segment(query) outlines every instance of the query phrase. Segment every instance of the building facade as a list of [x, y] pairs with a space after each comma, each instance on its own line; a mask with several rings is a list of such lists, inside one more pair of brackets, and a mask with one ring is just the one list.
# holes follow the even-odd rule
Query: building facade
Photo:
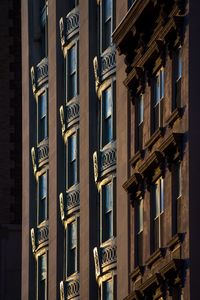
[[123, 0], [75, 1], [38, 0], [34, 1], [22, 0], [22, 26], [23, 138], [23, 226], [22, 299], [52, 300], [57, 299], [99, 299], [103, 300], [140, 299], [198, 299], [198, 239], [195, 226], [198, 222], [198, 201], [193, 200], [197, 194], [198, 134], [196, 129], [198, 105], [197, 96], [197, 67], [200, 63], [197, 54], [199, 47], [195, 33], [199, 26], [195, 1], [181, 1], [176, 0], [164, 1], [147, 0], [127, 1]]
[[[1, 105], [0, 116], [0, 134], [1, 138], [0, 145], [0, 193], [1, 197], [0, 204], [0, 298], [7, 300], [14, 298], [20, 300], [21, 298], [21, 199], [22, 195], [21, 188], [22, 177], [21, 164], [22, 139], [21, 128], [21, 16], [20, 12], [21, 6], [19, 1], [10, 1], [2, 0], [0, 4], [0, 96], [0, 101]], [[12, 288], [9, 287], [12, 281]]]

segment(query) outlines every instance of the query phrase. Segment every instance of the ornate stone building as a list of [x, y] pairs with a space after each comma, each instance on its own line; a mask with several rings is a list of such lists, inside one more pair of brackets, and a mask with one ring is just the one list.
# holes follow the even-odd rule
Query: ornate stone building
[[[198, 287], [197, 276], [199, 268], [197, 260], [199, 243], [194, 227], [200, 221], [197, 215], [199, 204], [194, 199], [197, 194], [197, 180], [198, 152], [197, 113], [199, 106], [197, 99], [197, 67], [200, 63], [197, 54], [199, 47], [194, 29], [199, 27], [196, 4], [191, 0], [190, 12], [188, 1], [172, 0], [143, 0], [129, 1], [123, 0], [75, 1], [32, 1], [22, 0], [23, 44], [23, 223], [23, 244], [22, 299], [52, 300], [57, 299], [107, 300], [136, 299], [198, 299]], [[190, 26], [188, 13], [193, 14]]]

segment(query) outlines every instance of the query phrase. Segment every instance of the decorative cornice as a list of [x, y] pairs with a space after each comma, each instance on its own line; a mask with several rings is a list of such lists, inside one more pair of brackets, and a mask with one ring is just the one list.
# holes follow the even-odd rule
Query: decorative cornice
[[80, 112], [79, 98], [77, 97], [71, 101], [68, 103], [67, 103], [65, 107], [62, 105], [59, 110], [60, 114], [60, 119], [62, 131], [62, 135], [64, 136], [65, 132], [73, 125], [79, 122]]
[[164, 157], [162, 153], [159, 151], [154, 151], [151, 155], [147, 157], [147, 158], [144, 162], [138, 169], [139, 173], [141, 173], [144, 177], [147, 176], [149, 175], [147, 174], [152, 174], [159, 165], [161, 167], [162, 162], [164, 161]]
[[72, 277], [68, 279], [65, 281], [61, 281], [60, 284], [60, 294], [61, 300], [75, 300], [79, 299], [80, 295], [80, 277], [78, 273]]
[[147, 267], [150, 268], [151, 268], [154, 263], [159, 260], [159, 259], [164, 257], [165, 253], [166, 252], [164, 248], [158, 248], [148, 259], [146, 262]]
[[48, 60], [45, 56], [36, 66], [37, 67], [32, 66], [31, 69], [31, 76], [32, 88], [34, 95], [43, 85], [48, 83]]
[[106, 77], [110, 75], [112, 71], [115, 71], [116, 65], [116, 50], [114, 46], [109, 48], [101, 55], [101, 80], [105, 80]]
[[79, 31], [79, 7], [77, 7], [72, 10], [72, 12], [71, 10], [65, 18], [61, 18], [59, 22], [60, 30], [61, 48], [65, 47], [71, 38], [75, 36]]
[[43, 224], [35, 229], [33, 227], [31, 230], [31, 238], [32, 248], [32, 252], [35, 253], [42, 247], [45, 246], [48, 241], [49, 237], [49, 232], [48, 223], [46, 220], [45, 224]]
[[69, 215], [73, 212], [80, 209], [80, 188], [78, 183], [72, 190], [66, 191], [66, 194], [60, 193], [59, 197], [60, 209], [61, 221], [65, 221]]

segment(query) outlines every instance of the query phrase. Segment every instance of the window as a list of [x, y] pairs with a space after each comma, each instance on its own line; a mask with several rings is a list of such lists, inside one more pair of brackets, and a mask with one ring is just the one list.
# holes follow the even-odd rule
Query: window
[[113, 181], [111, 181], [102, 186], [101, 195], [101, 210], [102, 210], [101, 215], [101, 219], [102, 235], [102, 239], [101, 237], [102, 242], [104, 242], [108, 240], [114, 236], [113, 211]]
[[75, 7], [79, 5], [79, 1], [77, 0], [70, 0], [69, 3], [69, 11], [70, 11], [75, 8]]
[[151, 198], [152, 204], [152, 210], [153, 216], [152, 229], [153, 233], [152, 240], [152, 252], [161, 247], [162, 247], [163, 241], [163, 225], [164, 205], [164, 181], [161, 177], [153, 184], [152, 189], [152, 200]]
[[144, 111], [143, 94], [141, 94], [138, 98], [136, 102], [136, 117], [135, 115], [136, 125], [135, 142], [135, 152], [136, 152], [142, 149], [143, 135], [143, 123]]
[[73, 98], [78, 95], [78, 52], [78, 44], [76, 43], [67, 51], [66, 68], [66, 74], [67, 72], [66, 81], [66, 95], [67, 101], [71, 100]]
[[176, 109], [176, 108], [181, 106], [181, 87], [182, 69], [182, 52], [180, 47], [179, 47], [174, 54], [173, 59], [173, 77], [172, 75], [173, 81], [173, 97], [172, 106], [172, 110]]
[[158, 72], [153, 80], [152, 95], [152, 133], [156, 131], [158, 128], [163, 126], [163, 109], [164, 89], [164, 70], [162, 67]]
[[38, 143], [39, 143], [43, 140], [47, 138], [47, 93], [45, 90], [38, 98]]
[[128, 0], [128, 7], [129, 9], [132, 5], [132, 4], [136, 2], [136, 0]]
[[110, 86], [102, 92], [101, 111], [102, 109], [101, 122], [101, 131], [102, 147], [103, 147], [109, 143], [114, 139], [114, 135], [113, 116], [113, 99], [114, 89], [115, 89], [114, 85], [112, 85]]
[[135, 234], [136, 232], [135, 239], [135, 267], [138, 265], [142, 265], [143, 261], [143, 199], [141, 199], [136, 203], [135, 210]]
[[78, 144], [77, 138], [77, 134], [75, 131], [75, 133], [68, 137], [68, 156], [67, 167], [67, 184], [68, 188], [69, 188], [74, 185], [78, 182], [78, 178], [77, 161], [77, 149], [78, 147], [77, 142]]
[[114, 25], [113, 15], [113, 10], [114, 12], [113, 5], [113, 0], [103, 0], [102, 3], [102, 14], [101, 12], [102, 18], [101, 16], [102, 21], [101, 36], [102, 48], [102, 52], [106, 50], [112, 43], [112, 37], [111, 37], [113, 30]]
[[103, 297], [102, 297], [103, 299], [101, 300], [114, 300], [113, 282], [113, 281], [112, 277], [111, 279], [103, 282]]
[[79, 233], [78, 224], [78, 218], [77, 218], [71, 222], [67, 225], [66, 234], [66, 277], [67, 277], [75, 273], [76, 272], [78, 272], [78, 265], [79, 261], [78, 252], [78, 231]]
[[39, 224], [43, 222], [45, 220], [47, 220], [47, 173], [45, 173], [39, 176], [38, 187], [38, 194], [39, 216], [38, 220]]
[[181, 201], [181, 196], [182, 192], [181, 181], [182, 177], [181, 170], [181, 166], [180, 162], [176, 162], [172, 167], [172, 235], [173, 235], [180, 231], [180, 225]]
[[40, 3], [40, 18], [41, 36], [41, 58], [48, 57], [48, 1], [42, 0]]
[[47, 259], [46, 254], [44, 254], [38, 257], [38, 300], [46, 300], [47, 298], [46, 285], [47, 287]]

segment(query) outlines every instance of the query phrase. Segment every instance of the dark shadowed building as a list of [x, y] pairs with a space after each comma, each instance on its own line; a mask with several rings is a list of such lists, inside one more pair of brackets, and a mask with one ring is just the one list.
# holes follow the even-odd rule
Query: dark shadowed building
[[10, 0], [2, 0], [0, 3], [0, 103], [1, 107], [0, 112], [0, 200], [0, 299], [8, 300], [13, 299], [21, 300], [21, 200], [22, 195], [21, 190], [22, 179], [21, 172], [21, 150], [22, 152], [21, 144], [21, 8], [20, 1]]

